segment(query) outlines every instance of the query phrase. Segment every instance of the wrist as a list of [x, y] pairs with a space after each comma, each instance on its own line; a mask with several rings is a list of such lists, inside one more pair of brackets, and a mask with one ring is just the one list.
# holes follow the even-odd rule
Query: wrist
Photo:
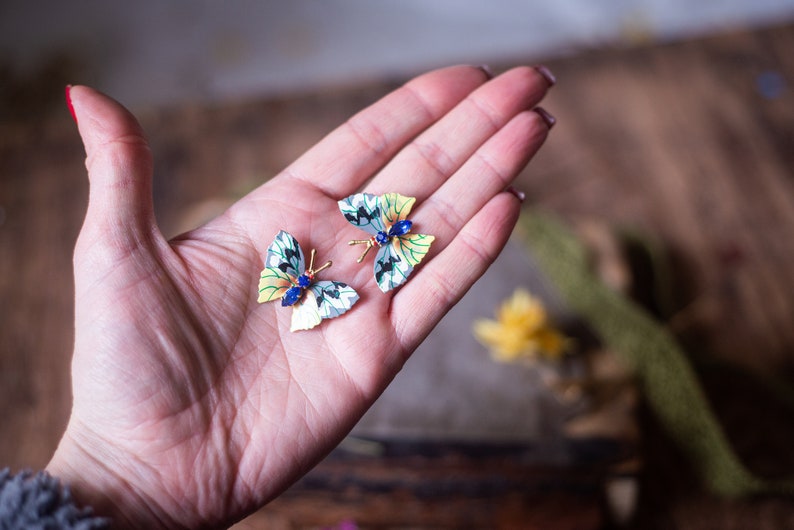
[[52, 459], [46, 467], [47, 472], [61, 481], [63, 485], [68, 487], [77, 504], [91, 508], [97, 516], [109, 518], [113, 528], [172, 528], [178, 525], [168, 517], [166, 511], [136, 488], [125, 473], [127, 466], [116, 458], [107, 447], [92, 447], [78, 442], [67, 429]]

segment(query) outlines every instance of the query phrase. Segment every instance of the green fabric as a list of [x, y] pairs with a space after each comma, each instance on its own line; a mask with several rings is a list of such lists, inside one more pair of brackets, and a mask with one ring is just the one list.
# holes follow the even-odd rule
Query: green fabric
[[525, 213], [520, 220], [517, 235], [523, 239], [543, 271], [554, 283], [571, 309], [585, 319], [602, 340], [631, 366], [639, 379], [645, 398], [663, 426], [684, 450], [710, 490], [725, 497], [767, 492], [794, 494], [794, 481], [767, 482], [750, 473], [737, 458], [706, 400], [690, 362], [673, 337], [661, 325], [635, 304], [607, 287], [591, 274], [585, 250], [567, 228], [555, 220], [537, 213]]

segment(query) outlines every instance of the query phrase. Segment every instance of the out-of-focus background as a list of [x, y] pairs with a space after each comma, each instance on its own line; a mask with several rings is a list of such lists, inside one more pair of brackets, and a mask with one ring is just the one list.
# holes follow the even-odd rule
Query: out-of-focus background
[[737, 27], [752, 27], [783, 21], [794, 9], [790, 0], [710, 0], [694, 3], [681, 0], [612, 0], [595, 4], [582, 0], [539, 2], [497, 0], [488, 4], [450, 0], [424, 1], [303, 0], [295, 2], [220, 1], [216, 0], [153, 2], [127, 6], [91, 0], [64, 4], [53, 2], [34, 4], [20, 0], [7, 0], [0, 9], [0, 48], [5, 66], [11, 67], [14, 75], [29, 75], [49, 62], [70, 60], [73, 73], [132, 107], [222, 101], [239, 98], [315, 92], [331, 86], [345, 86], [375, 80], [402, 78], [433, 67], [459, 63], [507, 63], [564, 56], [599, 47], [648, 42], [665, 42]]
[[[676, 340], [694, 376], [695, 390], [739, 461], [762, 480], [794, 475], [793, 383], [794, 379], [794, 245], [794, 0], [631, 1], [484, 2], [344, 0], [277, 2], [230, 1], [114, 3], [91, 1], [37, 3], [7, 0], [0, 5], [0, 419], [0, 466], [42, 468], [52, 452], [68, 419], [72, 314], [71, 251], [88, 199], [81, 144], [63, 101], [64, 84], [91, 84], [116, 98], [136, 112], [149, 135], [155, 159], [155, 208], [164, 232], [175, 236], [270, 177], [341, 122], [416, 73], [452, 63], [487, 64], [497, 73], [514, 65], [546, 63], [559, 79], [543, 105], [559, 119], [546, 146], [520, 177], [518, 186], [527, 192], [526, 212], [549, 211], [573, 228], [590, 255], [597, 277]], [[676, 396], [648, 395], [648, 372], [620, 365], [621, 351], [594, 331], [539, 266], [525, 235], [518, 234], [488, 274], [441, 324], [341, 447], [290, 491], [239, 526], [251, 528], [314, 528], [341, 525], [383, 528], [775, 528], [794, 527], [792, 499], [778, 493], [731, 498], [709, 486], [709, 475], [670, 419]], [[517, 286], [531, 291], [576, 345], [567, 357], [498, 362], [472, 334], [473, 322], [489, 317]], [[666, 360], [632, 352], [641, 365], [669, 367]]]

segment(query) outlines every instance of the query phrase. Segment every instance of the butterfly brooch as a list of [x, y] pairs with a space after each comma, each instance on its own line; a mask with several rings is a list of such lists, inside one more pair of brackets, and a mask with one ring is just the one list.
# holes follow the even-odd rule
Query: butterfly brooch
[[349, 241], [349, 245], [366, 244], [366, 249], [358, 260], [359, 264], [372, 248], [378, 248], [374, 264], [374, 274], [376, 282], [383, 292], [387, 292], [405, 283], [414, 268], [428, 252], [435, 236], [409, 233], [413, 224], [407, 217], [415, 201], [414, 197], [407, 197], [394, 193], [377, 196], [371, 194], [362, 193], [352, 195], [338, 202], [340, 210], [347, 221], [371, 235], [370, 239]]
[[314, 270], [315, 249], [312, 249], [308, 268], [305, 268], [304, 256], [298, 241], [290, 234], [281, 230], [268, 248], [265, 261], [265, 269], [261, 272], [258, 290], [258, 302], [262, 303], [281, 299], [281, 306], [293, 306], [290, 331], [304, 330], [313, 328], [323, 320], [336, 317], [346, 312], [355, 304], [359, 297], [355, 290], [344, 283], [336, 281], [315, 281], [315, 276], [332, 265], [331, 260]]

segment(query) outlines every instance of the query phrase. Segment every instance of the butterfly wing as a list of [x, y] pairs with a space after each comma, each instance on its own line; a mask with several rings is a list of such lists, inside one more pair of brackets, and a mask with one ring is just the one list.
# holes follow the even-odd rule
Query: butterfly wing
[[270, 268], [277, 269], [291, 277], [296, 278], [305, 272], [305, 265], [304, 256], [300, 246], [295, 238], [287, 232], [282, 230], [278, 233], [268, 249], [265, 261], [265, 267]]
[[358, 300], [359, 296], [355, 290], [344, 283], [335, 281], [317, 281], [307, 289], [314, 294], [319, 314], [323, 319], [334, 318], [344, 313], [352, 307]]
[[277, 268], [266, 267], [261, 273], [258, 290], [258, 302], [262, 303], [274, 300], [281, 299], [286, 291], [293, 285], [293, 280], [284, 272]]
[[301, 301], [294, 307], [292, 316], [291, 331], [310, 329], [319, 324], [322, 320], [336, 317], [346, 312], [356, 303], [359, 297], [355, 290], [341, 282], [333, 281], [318, 281], [307, 288]]
[[379, 287], [383, 292], [387, 292], [403, 284], [407, 279], [413, 268], [413, 266], [397, 253], [395, 247], [390, 243], [379, 248], [374, 263], [374, 273], [375, 279]]
[[296, 278], [304, 271], [304, 259], [302, 251], [296, 239], [290, 234], [281, 230], [268, 248], [265, 260], [265, 267], [260, 276], [258, 302], [263, 303], [282, 298], [285, 292], [296, 283]]
[[414, 197], [406, 197], [396, 193], [388, 193], [379, 197], [383, 226], [392, 226], [398, 221], [406, 219], [412, 208], [416, 200]]
[[307, 330], [313, 328], [321, 322], [322, 318], [318, 306], [315, 294], [310, 287], [304, 293], [302, 298], [293, 307], [290, 331]]
[[409, 233], [398, 237], [393, 237], [390, 244], [395, 247], [395, 252], [401, 256], [412, 266], [419, 264], [424, 257], [429, 251], [432, 242], [434, 241], [435, 237], [431, 235], [417, 234], [413, 234]]
[[405, 234], [407, 235], [392, 238], [390, 243], [380, 248], [377, 253], [374, 265], [374, 273], [377, 284], [383, 292], [387, 292], [405, 283], [413, 270], [414, 266], [418, 264], [427, 253], [435, 236], [420, 234]]
[[355, 290], [341, 282], [333, 281], [319, 281], [312, 284], [305, 292], [302, 299], [294, 306], [290, 331], [311, 329], [320, 323], [322, 319], [334, 318], [346, 312], [356, 303], [359, 297]]
[[377, 235], [378, 232], [385, 231], [382, 216], [381, 198], [375, 195], [363, 193], [359, 193], [350, 196], [338, 202], [340, 210], [348, 222], [372, 235]]

